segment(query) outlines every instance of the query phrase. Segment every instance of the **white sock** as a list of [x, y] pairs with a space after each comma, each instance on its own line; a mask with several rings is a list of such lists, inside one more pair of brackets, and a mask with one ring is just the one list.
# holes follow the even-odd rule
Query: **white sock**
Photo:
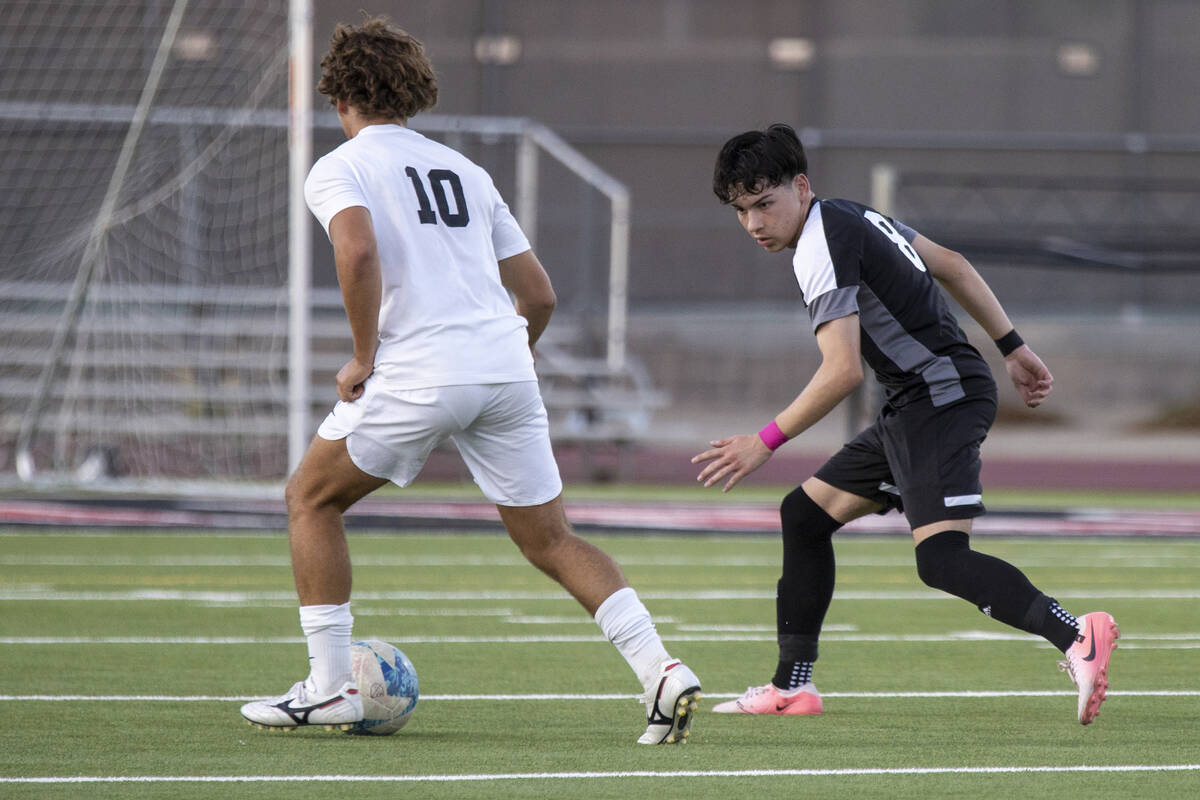
[[648, 611], [638, 597], [634, 589], [627, 587], [615, 592], [606, 599], [597, 610], [595, 617], [605, 636], [611, 641], [633, 670], [644, 687], [648, 689], [657, 676], [660, 665], [670, 658], [658, 634]]
[[349, 603], [338, 605], [319, 605], [301, 606], [299, 610], [302, 629], [307, 639], [310, 664], [310, 682], [318, 693], [331, 694], [352, 678], [351, 661], [351, 642], [353, 621]]

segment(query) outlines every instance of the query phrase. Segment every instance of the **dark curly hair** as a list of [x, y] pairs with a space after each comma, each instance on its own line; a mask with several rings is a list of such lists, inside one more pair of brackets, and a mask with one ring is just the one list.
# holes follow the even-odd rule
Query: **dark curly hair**
[[771, 124], [765, 131], [749, 131], [729, 139], [719, 153], [714, 171], [713, 192], [722, 203], [729, 204], [742, 194], [756, 194], [767, 188], [780, 185], [807, 171], [807, 159], [800, 141], [793, 128], [784, 123]]
[[322, 74], [317, 89], [336, 105], [338, 100], [344, 100], [364, 115], [406, 119], [437, 104], [438, 92], [434, 70], [421, 43], [407, 32], [391, 24], [385, 18], [368, 18], [358, 27], [340, 24], [334, 30], [330, 48], [321, 61]]

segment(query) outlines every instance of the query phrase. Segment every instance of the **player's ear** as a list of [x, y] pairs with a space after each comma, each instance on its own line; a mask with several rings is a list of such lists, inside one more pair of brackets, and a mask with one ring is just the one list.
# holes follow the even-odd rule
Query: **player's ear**
[[810, 187], [807, 175], [800, 173], [793, 178], [793, 187], [795, 191], [801, 194], [805, 194], [809, 191]]

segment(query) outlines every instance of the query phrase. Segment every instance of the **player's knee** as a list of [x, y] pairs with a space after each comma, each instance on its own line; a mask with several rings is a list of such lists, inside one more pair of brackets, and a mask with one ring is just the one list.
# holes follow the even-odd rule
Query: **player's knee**
[[292, 475], [285, 487], [284, 497], [286, 510], [291, 518], [314, 513], [342, 513], [353, 503], [353, 499], [348, 498], [346, 492], [339, 492], [336, 488], [325, 482], [314, 481], [305, 473], [298, 471]]
[[299, 474], [295, 473], [289, 479], [285, 488], [285, 505], [289, 515], [298, 514], [311, 505], [312, 501], [311, 496]]
[[840, 524], [826, 513], [800, 486], [785, 497], [780, 506], [781, 528], [786, 545], [804, 546], [818, 543], [823, 545], [829, 541]]
[[925, 584], [933, 588], [949, 592], [957, 571], [956, 563], [961, 555], [969, 550], [969, 536], [965, 532], [955, 531], [943, 531], [927, 538], [918, 544], [915, 550], [918, 575]]

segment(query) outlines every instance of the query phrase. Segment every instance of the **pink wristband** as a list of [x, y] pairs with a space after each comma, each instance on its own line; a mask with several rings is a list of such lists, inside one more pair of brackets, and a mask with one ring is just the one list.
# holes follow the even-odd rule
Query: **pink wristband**
[[776, 451], [784, 442], [788, 441], [788, 437], [781, 431], [776, 421], [773, 420], [757, 433], [761, 440], [771, 451]]

